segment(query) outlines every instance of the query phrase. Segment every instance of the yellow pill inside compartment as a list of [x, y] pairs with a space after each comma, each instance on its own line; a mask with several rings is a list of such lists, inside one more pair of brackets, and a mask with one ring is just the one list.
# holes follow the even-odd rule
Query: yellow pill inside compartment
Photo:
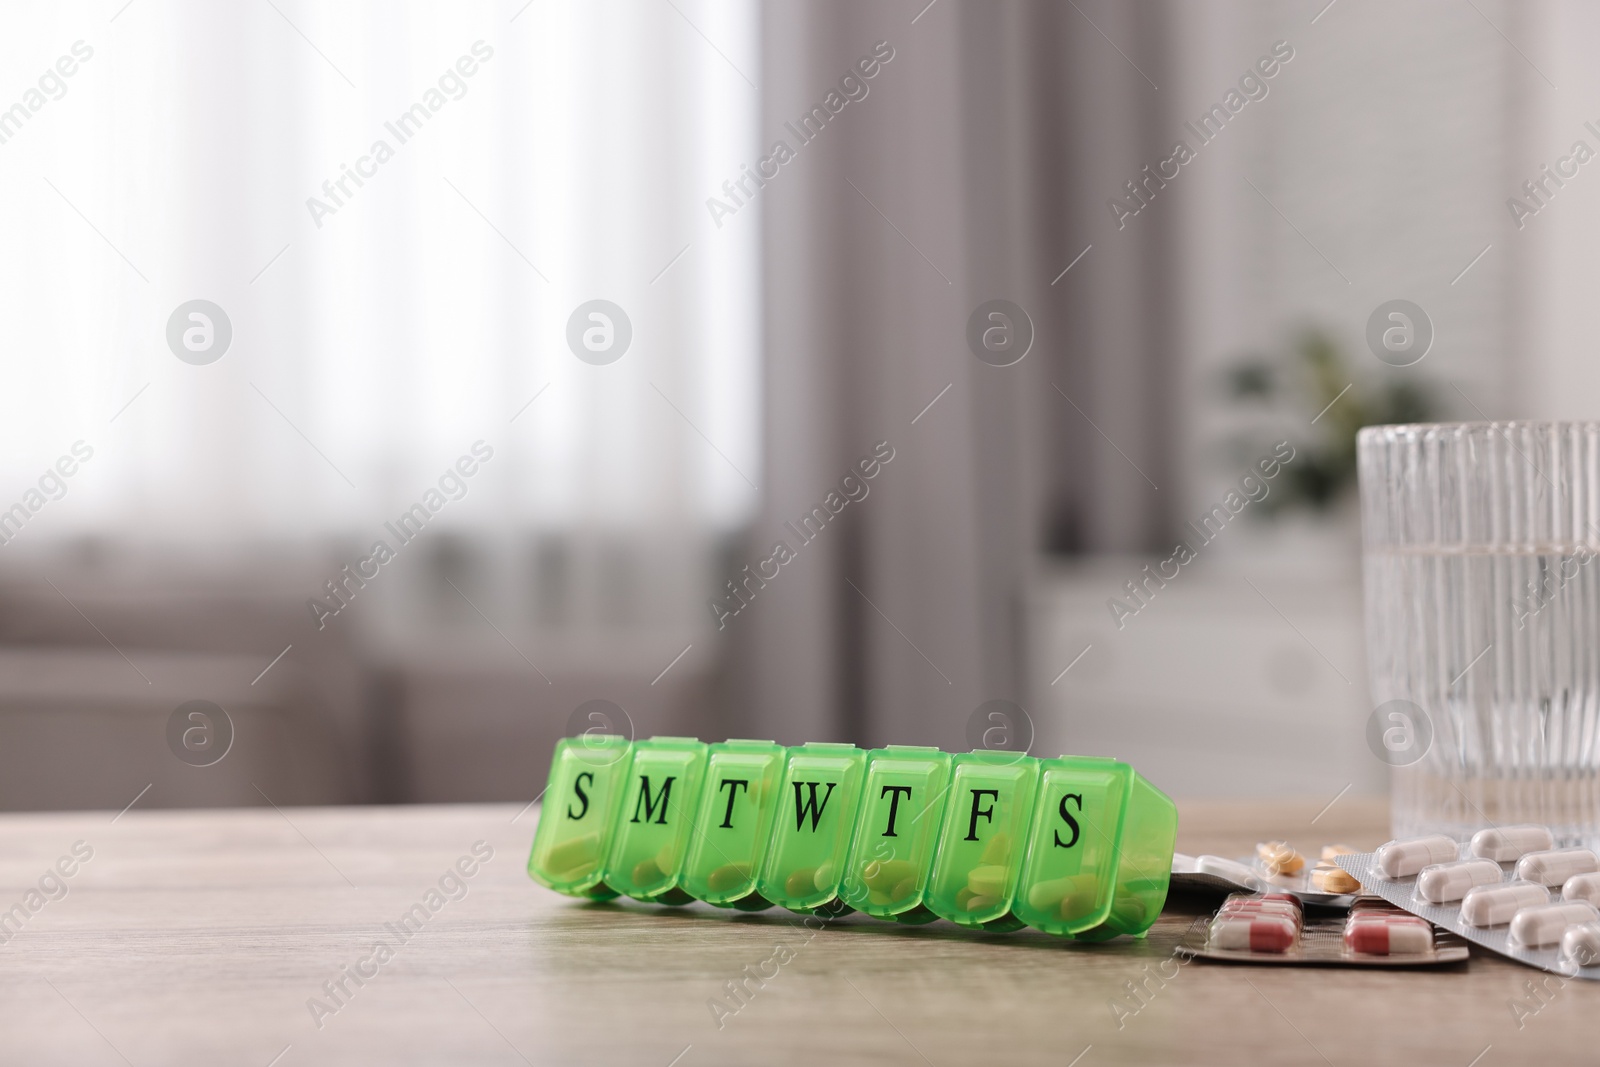
[[655, 857], [638, 862], [632, 870], [631, 875], [634, 884], [641, 887], [647, 887], [663, 879], [665, 876]]
[[911, 880], [914, 888], [917, 871], [913, 864], [907, 860], [872, 860], [862, 866], [862, 879], [870, 890], [887, 892], [906, 880]]
[[565, 841], [550, 849], [544, 866], [557, 881], [575, 880], [590, 872], [597, 864], [599, 857], [599, 832], [594, 832]]
[[973, 894], [983, 897], [998, 898], [1004, 896], [1008, 879], [1009, 870], [1004, 864], [975, 866], [968, 874], [967, 887]]
[[817, 868], [803, 867], [795, 870], [789, 874], [785, 880], [785, 890], [790, 897], [801, 897], [808, 896], [816, 891], [816, 884]]
[[1041, 911], [1055, 911], [1063, 920], [1074, 920], [1094, 912], [1098, 890], [1098, 880], [1094, 874], [1078, 874], [1040, 882], [1028, 888], [1027, 898], [1030, 906]]
[[986, 865], [995, 865], [1004, 866], [1008, 864], [1011, 850], [1010, 846], [1011, 842], [1010, 834], [1003, 830], [998, 832], [986, 843], [981, 855], [981, 864]]
[[727, 864], [713, 870], [707, 877], [707, 884], [712, 890], [720, 893], [732, 890], [747, 883], [752, 875], [751, 867], [746, 864]]

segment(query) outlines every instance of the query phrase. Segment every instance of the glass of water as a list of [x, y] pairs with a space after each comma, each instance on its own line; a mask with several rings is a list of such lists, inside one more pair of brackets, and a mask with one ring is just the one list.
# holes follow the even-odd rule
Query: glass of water
[[1368, 743], [1392, 768], [1392, 828], [1397, 838], [1440, 831], [1461, 838], [1485, 826], [1525, 822], [1547, 823], [1565, 842], [1594, 844], [1600, 833], [1600, 533], [1600, 423], [1503, 422], [1368, 427], [1358, 437], [1369, 670], [1375, 709], [1368, 725]]

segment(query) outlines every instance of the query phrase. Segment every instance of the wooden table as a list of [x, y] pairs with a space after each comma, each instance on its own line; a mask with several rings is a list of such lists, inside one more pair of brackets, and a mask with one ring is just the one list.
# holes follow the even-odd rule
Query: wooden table
[[[0, 816], [0, 921], [9, 940], [0, 947], [0, 1063], [89, 1065], [512, 1064], [878, 1064], [1334, 1063], [1479, 1064], [1594, 1062], [1600, 1045], [1600, 987], [1550, 980], [1542, 1002], [1529, 992], [1547, 976], [1476, 951], [1469, 966], [1430, 971], [1245, 967], [1173, 960], [1174, 946], [1204, 902], [1175, 900], [1148, 938], [1082, 946], [1037, 935], [971, 936], [946, 924], [906, 929], [852, 916], [812, 933], [794, 916], [576, 903], [536, 887], [523, 871], [538, 809], [463, 807], [209, 810]], [[1322, 802], [1183, 806], [1180, 849], [1239, 855], [1264, 837], [1284, 837], [1307, 848], [1338, 839], [1365, 848], [1383, 839], [1383, 805], [1344, 797], [1312, 824]], [[771, 977], [735, 1013], [725, 984], [764, 966]], [[392, 928], [415, 904], [427, 918], [403, 942]], [[1546, 1004], [1518, 1026], [1511, 1003]], [[63, 856], [71, 877], [44, 877]], [[323, 984], [341, 981], [349, 995], [329, 996]], [[1128, 985], [1144, 983], [1143, 1004], [1128, 997]], [[724, 1003], [720, 1029], [709, 1003]], [[359, 986], [347, 967], [369, 973]]]

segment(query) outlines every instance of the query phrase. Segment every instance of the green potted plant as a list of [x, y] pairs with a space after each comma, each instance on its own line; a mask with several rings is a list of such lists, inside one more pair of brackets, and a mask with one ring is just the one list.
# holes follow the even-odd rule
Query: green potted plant
[[1444, 414], [1438, 387], [1414, 368], [1385, 368], [1381, 374], [1357, 370], [1328, 332], [1313, 327], [1300, 333], [1284, 352], [1246, 355], [1225, 370], [1222, 386], [1230, 409], [1238, 411], [1247, 428], [1229, 435], [1223, 449], [1230, 470], [1248, 466], [1256, 457], [1270, 451], [1274, 442], [1288, 440], [1295, 448], [1295, 459], [1286, 465], [1269, 495], [1249, 511], [1254, 520], [1280, 528], [1291, 524], [1330, 534], [1355, 549], [1360, 547], [1356, 503], [1356, 435], [1363, 426], [1436, 420]]

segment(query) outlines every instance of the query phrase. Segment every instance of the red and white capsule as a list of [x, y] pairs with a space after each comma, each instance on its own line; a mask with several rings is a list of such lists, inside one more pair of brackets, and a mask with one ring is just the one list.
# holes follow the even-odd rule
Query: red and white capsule
[[1432, 926], [1425, 920], [1409, 916], [1404, 918], [1392, 917], [1347, 921], [1344, 933], [1344, 942], [1351, 951], [1369, 955], [1408, 955], [1423, 954], [1432, 950], [1433, 944]]
[[1210, 942], [1214, 949], [1279, 954], [1287, 952], [1298, 940], [1300, 925], [1282, 915], [1220, 915], [1212, 922]]

